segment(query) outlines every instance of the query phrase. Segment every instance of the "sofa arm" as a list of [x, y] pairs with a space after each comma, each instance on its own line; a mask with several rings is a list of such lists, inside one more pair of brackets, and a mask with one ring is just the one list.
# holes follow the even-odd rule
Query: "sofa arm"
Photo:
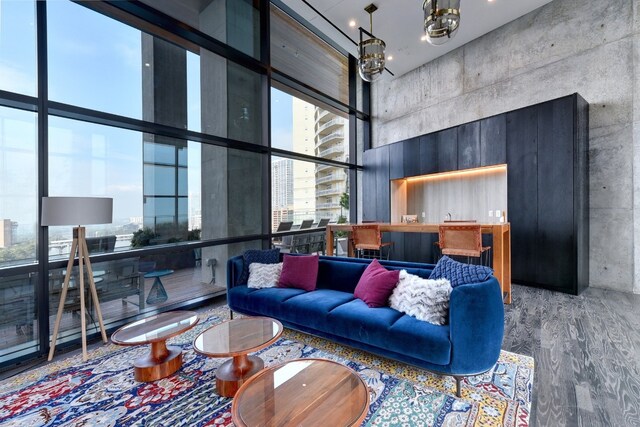
[[504, 309], [500, 285], [496, 278], [492, 276], [487, 281], [479, 283], [460, 285], [452, 290], [450, 301], [450, 337], [452, 345], [451, 370], [457, 374], [471, 374], [480, 373], [492, 368], [499, 358], [504, 332]]
[[237, 256], [230, 258], [227, 262], [227, 292], [236, 285], [238, 280], [242, 273], [244, 260], [242, 256]]

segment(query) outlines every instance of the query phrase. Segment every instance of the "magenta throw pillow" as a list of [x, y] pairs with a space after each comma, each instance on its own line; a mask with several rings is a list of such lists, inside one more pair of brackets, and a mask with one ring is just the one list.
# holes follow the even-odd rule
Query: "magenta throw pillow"
[[354, 296], [362, 300], [370, 307], [374, 308], [387, 306], [388, 300], [399, 281], [400, 270], [387, 270], [379, 263], [377, 259], [374, 259], [365, 270], [359, 280], [354, 292]]
[[315, 290], [318, 273], [319, 263], [319, 255], [300, 256], [284, 255], [283, 264], [278, 287], [297, 288], [307, 291], [311, 291]]

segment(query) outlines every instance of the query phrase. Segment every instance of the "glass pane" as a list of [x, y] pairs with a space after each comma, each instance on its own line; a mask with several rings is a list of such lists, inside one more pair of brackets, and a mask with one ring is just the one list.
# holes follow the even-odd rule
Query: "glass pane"
[[[240, 255], [247, 249], [257, 249], [261, 247], [261, 241], [250, 242], [193, 249], [174, 247], [160, 254], [131, 257], [110, 261], [92, 263], [93, 276], [105, 325], [109, 327], [138, 315], [158, 310], [165, 311], [179, 303], [186, 303], [197, 298], [219, 295], [226, 293], [226, 260], [233, 256]], [[77, 265], [72, 271], [67, 297], [64, 302], [58, 343], [76, 338], [81, 334], [79, 280]], [[32, 332], [25, 325], [34, 315], [33, 308], [19, 306], [22, 309], [0, 314], [0, 327], [9, 334], [18, 331]], [[50, 332], [52, 334], [67, 267], [51, 270], [49, 278], [49, 300]], [[3, 297], [17, 305], [18, 298], [14, 294], [31, 292], [33, 298], [33, 288], [29, 288], [22, 277], [13, 282], [0, 282], [0, 304], [4, 303]], [[89, 333], [99, 333], [97, 313], [89, 291], [85, 288], [86, 305]], [[8, 343], [27, 342], [28, 335], [17, 335]], [[85, 274], [85, 287], [90, 278]]]
[[176, 168], [171, 166], [149, 165], [145, 164], [144, 171], [144, 194], [147, 196], [168, 196], [175, 194]]
[[259, 3], [251, 0], [198, 0], [187, 2], [177, 2], [173, 0], [142, 0], [142, 2], [183, 22], [255, 58], [259, 58], [260, 52], [259, 38], [260, 36]]
[[[49, 195], [54, 196], [93, 196], [112, 197], [114, 201], [113, 223], [104, 225], [87, 225], [87, 235], [93, 238], [103, 238], [113, 236], [115, 242], [106, 246], [102, 252], [119, 251], [156, 244], [193, 240], [194, 235], [198, 236], [201, 223], [200, 201], [201, 167], [200, 144], [188, 141], [160, 137], [148, 134], [50, 116], [49, 136]], [[52, 258], [67, 258], [70, 249], [72, 227], [49, 227], [49, 253]], [[183, 162], [184, 166], [176, 165], [176, 160]], [[153, 163], [154, 159], [162, 160], [160, 164]]]
[[69, 104], [179, 128], [203, 132], [253, 143], [262, 143], [261, 76], [208, 51], [189, 46], [192, 51], [187, 50], [177, 37], [170, 42], [146, 33], [77, 4], [67, 1], [47, 2], [49, 17], [48, 21], [49, 89], [50, 99]]
[[97, 13], [83, 6], [67, 1], [47, 2], [48, 66], [49, 96], [52, 100], [136, 118], [142, 118], [142, 53], [141, 32], [124, 24]]
[[349, 121], [347, 116], [311, 103], [276, 88], [271, 87], [271, 139], [273, 147], [314, 156], [325, 159], [345, 162], [349, 160]]
[[36, 46], [35, 1], [0, 1], [0, 89], [32, 96], [36, 96], [37, 92], [36, 71]]
[[307, 225], [316, 226], [320, 220], [327, 219], [332, 222], [344, 222], [348, 216], [349, 209], [348, 190], [348, 170], [344, 168], [329, 166], [296, 160], [274, 157], [271, 163], [272, 185], [272, 231], [277, 230], [280, 222], [293, 221], [292, 229], [306, 228]]
[[32, 351], [37, 350], [38, 328], [35, 291], [39, 278], [35, 272], [9, 276], [0, 278], [0, 337], [0, 362], [11, 357], [17, 357], [20, 352]]
[[37, 180], [37, 131], [36, 114], [29, 112], [0, 107], [0, 266], [4, 267], [10, 265], [33, 263], [36, 259], [36, 242], [38, 215]]

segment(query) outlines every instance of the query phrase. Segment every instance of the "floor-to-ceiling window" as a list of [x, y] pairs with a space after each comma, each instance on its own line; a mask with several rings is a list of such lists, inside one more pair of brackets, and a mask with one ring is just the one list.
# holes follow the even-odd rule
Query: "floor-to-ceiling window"
[[[347, 202], [359, 159], [355, 126], [355, 100], [348, 87], [348, 56], [336, 55], [341, 75], [324, 85], [320, 78], [300, 86], [294, 71], [271, 65], [265, 24], [273, 12], [268, 1], [231, 0], [111, 2], [0, 0], [0, 239], [0, 367], [17, 359], [45, 353], [60, 299], [72, 238], [72, 227], [40, 227], [38, 218], [42, 196], [96, 196], [113, 198], [113, 220], [111, 224], [86, 225], [94, 278], [107, 328], [156, 312], [196, 304], [224, 292], [227, 259], [249, 248], [269, 248], [274, 217], [273, 200], [288, 189], [287, 174], [302, 173], [306, 180], [291, 181], [291, 198], [305, 199], [313, 208], [297, 216], [346, 221], [355, 211]], [[60, 345], [77, 343], [80, 334], [79, 295], [73, 289], [78, 279], [75, 268], [70, 279], [71, 291], [64, 302]], [[308, 136], [284, 141], [280, 135], [296, 130], [278, 125], [280, 111], [274, 102], [280, 97], [304, 106]], [[89, 333], [98, 333], [92, 302], [89, 307]], [[299, 119], [291, 108], [287, 114]]]

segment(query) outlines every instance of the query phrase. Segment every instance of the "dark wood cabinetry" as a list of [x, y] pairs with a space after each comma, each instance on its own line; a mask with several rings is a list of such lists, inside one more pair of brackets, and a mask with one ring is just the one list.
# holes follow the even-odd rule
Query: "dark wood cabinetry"
[[457, 128], [451, 128], [435, 133], [436, 143], [437, 168], [438, 172], [444, 172], [458, 169], [458, 157], [457, 132]]
[[458, 127], [457, 140], [457, 169], [466, 169], [479, 167], [481, 164], [480, 122], [476, 121]]
[[[511, 225], [512, 253], [511, 261], [513, 282], [534, 285], [569, 293], [576, 294], [588, 285], [588, 103], [577, 94], [568, 96], [385, 146], [365, 152], [363, 181], [364, 219], [388, 220], [390, 216], [389, 179], [443, 172], [507, 163], [508, 200], [507, 215]], [[398, 259], [414, 260], [430, 258], [433, 237], [398, 235], [392, 236], [397, 246], [395, 254]]]
[[506, 114], [495, 116], [480, 120], [480, 166], [487, 166], [506, 163]]
[[508, 209], [507, 217], [511, 225], [512, 253], [511, 261], [512, 265], [512, 279], [517, 282], [527, 278], [527, 282], [535, 283], [536, 255], [538, 189], [537, 184], [538, 169], [537, 164], [537, 107], [534, 106], [511, 112], [506, 114], [506, 146]]

